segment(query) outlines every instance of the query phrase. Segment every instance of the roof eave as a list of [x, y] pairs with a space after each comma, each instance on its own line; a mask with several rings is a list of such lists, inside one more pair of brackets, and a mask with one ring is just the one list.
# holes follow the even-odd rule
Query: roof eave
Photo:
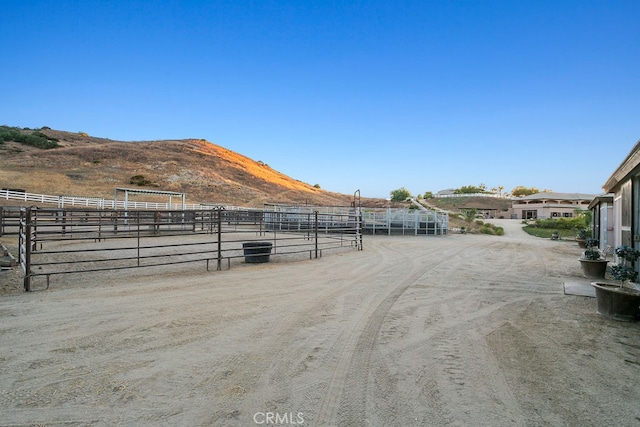
[[636, 168], [640, 165], [640, 140], [639, 140], [617, 169], [613, 173], [603, 186], [605, 193], [609, 193]]

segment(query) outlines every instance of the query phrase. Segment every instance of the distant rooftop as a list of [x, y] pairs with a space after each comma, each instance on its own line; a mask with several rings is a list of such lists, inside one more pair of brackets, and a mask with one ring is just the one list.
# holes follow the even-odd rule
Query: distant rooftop
[[522, 197], [517, 200], [588, 200], [592, 200], [599, 195], [595, 194], [571, 193], [542, 192]]

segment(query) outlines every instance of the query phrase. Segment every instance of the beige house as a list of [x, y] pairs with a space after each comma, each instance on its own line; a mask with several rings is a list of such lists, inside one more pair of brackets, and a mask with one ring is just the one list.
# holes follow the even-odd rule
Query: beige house
[[587, 210], [590, 204], [597, 195], [574, 193], [564, 193], [544, 192], [527, 196], [513, 200], [511, 217], [514, 219], [530, 219], [561, 218], [559, 217], [569, 218], [575, 216], [575, 210]]

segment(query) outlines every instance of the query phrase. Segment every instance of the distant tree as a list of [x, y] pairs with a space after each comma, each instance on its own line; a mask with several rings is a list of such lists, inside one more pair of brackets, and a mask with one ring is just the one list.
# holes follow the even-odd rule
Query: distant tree
[[434, 197], [434, 196], [433, 192], [429, 191], [428, 191], [424, 193], [423, 196], [424, 199], [429, 199]]
[[318, 184], [316, 184], [312, 187], [319, 189], [322, 187]]
[[475, 221], [477, 213], [477, 209], [473, 208], [469, 209], [464, 212], [464, 218], [465, 222], [467, 222], [468, 226], [467, 231], [471, 231]]
[[404, 201], [411, 197], [411, 193], [404, 187], [401, 187], [401, 188], [391, 191], [390, 194], [391, 201]]
[[504, 188], [503, 186], [500, 186], [496, 187], [492, 187], [489, 192], [495, 194], [502, 196], [503, 193], [501, 192], [505, 189]]
[[[540, 192], [540, 190], [534, 187], [517, 186], [512, 189], [511, 194], [512, 196], [517, 197], [522, 197], [538, 193]], [[544, 191], [550, 192], [550, 190], [546, 190]]]

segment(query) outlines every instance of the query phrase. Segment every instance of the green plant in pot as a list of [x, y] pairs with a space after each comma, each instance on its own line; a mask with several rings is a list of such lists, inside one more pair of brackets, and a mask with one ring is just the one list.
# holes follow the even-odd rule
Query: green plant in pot
[[629, 321], [638, 320], [640, 313], [640, 290], [637, 285], [630, 282], [637, 280], [638, 274], [635, 268], [635, 263], [640, 257], [640, 251], [627, 245], [615, 247], [614, 253], [617, 257], [619, 262], [610, 268], [612, 278], [618, 281], [620, 284], [615, 284], [603, 282], [593, 282], [592, 285], [596, 290], [597, 313], [604, 317], [610, 318], [616, 320]]
[[585, 241], [585, 250], [579, 260], [581, 264], [582, 271], [584, 276], [589, 279], [604, 279], [606, 273], [608, 260], [603, 257], [601, 252], [598, 247], [599, 243], [599, 240], [594, 238], [587, 238]]
[[[619, 246], [614, 249], [615, 255], [619, 258], [620, 262], [610, 267], [612, 277], [620, 282], [620, 287], [622, 288], [634, 281], [638, 279], [638, 273], [635, 269], [635, 263], [640, 257], [640, 251], [629, 246]], [[637, 288], [631, 286], [632, 290]]]

